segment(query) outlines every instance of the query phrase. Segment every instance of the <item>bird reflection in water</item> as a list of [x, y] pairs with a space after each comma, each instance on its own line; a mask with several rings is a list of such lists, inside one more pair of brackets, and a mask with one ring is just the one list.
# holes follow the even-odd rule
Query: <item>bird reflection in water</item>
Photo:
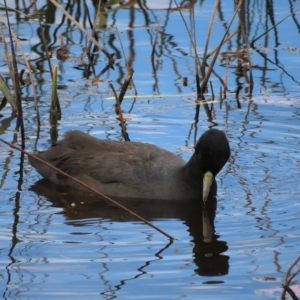
[[[149, 221], [160, 219], [177, 219], [182, 220], [187, 227], [194, 244], [193, 250], [194, 262], [196, 266], [195, 272], [201, 276], [219, 276], [227, 274], [229, 269], [229, 256], [222, 254], [228, 250], [227, 242], [218, 240], [219, 236], [215, 234], [214, 222], [217, 204], [216, 197], [210, 197], [204, 206], [203, 201], [173, 201], [129, 199], [120, 198], [115, 200], [133, 211]], [[56, 185], [47, 180], [43, 179], [34, 184], [31, 188], [38, 196], [46, 197], [56, 207], [60, 207], [64, 209], [64, 213], [69, 225], [76, 226], [84, 226], [82, 220], [94, 218], [109, 219], [116, 222], [127, 222], [136, 221], [133, 217], [126, 212], [87, 192], [77, 190], [63, 186]], [[162, 257], [162, 253], [173, 243], [171, 242], [154, 255], [157, 257]], [[213, 187], [215, 194], [217, 188], [215, 183]], [[210, 282], [205, 283], [217, 283], [214, 281]], [[145, 265], [149, 265], [148, 261]]]

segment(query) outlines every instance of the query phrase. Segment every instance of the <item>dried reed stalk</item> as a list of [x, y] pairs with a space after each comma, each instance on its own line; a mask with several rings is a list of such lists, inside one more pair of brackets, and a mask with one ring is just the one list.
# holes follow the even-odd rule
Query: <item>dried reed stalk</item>
[[207, 57], [206, 58], [209, 42], [212, 29], [213, 23], [217, 9], [219, 5], [219, 0], [216, 0], [214, 5], [210, 20], [208, 31], [206, 38], [206, 41], [203, 56], [202, 66], [203, 70], [202, 69], [202, 74], [205, 74], [206, 61]]
[[112, 83], [110, 83], [110, 86], [112, 90], [115, 97], [116, 103], [116, 114], [120, 115], [119, 116], [122, 130], [123, 139], [124, 137], [125, 141], [130, 141], [126, 128], [121, 108], [121, 104], [114, 87]]
[[93, 38], [81, 25], [60, 5], [54, 0], [50, 0], [50, 2], [60, 10], [62, 11], [62, 13], [76, 25], [80, 31], [86, 35], [99, 49], [101, 51], [110, 59], [111, 59], [111, 55]]
[[[23, 49], [22, 46], [13, 31], [10, 30], [9, 25], [8, 23], [7, 23], [0, 17], [1, 22], [3, 22], [7, 28], [8, 28], [11, 33], [12, 37], [14, 41], [18, 47], [20, 51], [26, 65], [27, 69], [30, 79], [31, 85], [33, 90], [33, 94], [36, 112], [37, 114], [37, 119], [38, 127], [40, 127], [40, 117], [38, 107], [38, 103], [36, 90], [32, 73], [30, 65]], [[10, 70], [10, 74], [12, 72], [12, 68], [10, 60], [8, 55], [6, 59]]]
[[5, 6], [6, 8], [5, 13], [6, 11], [7, 24], [6, 24], [9, 31], [10, 44], [11, 48], [12, 68], [11, 78], [12, 78], [16, 100], [18, 111], [18, 116], [17, 120], [16, 129], [17, 130], [21, 129], [21, 135], [22, 149], [26, 148], [25, 147], [25, 133], [23, 115], [21, 99], [21, 92], [19, 78], [17, 61], [16, 56], [15, 49], [13, 41], [13, 33], [11, 29], [8, 13], [7, 5], [6, 0], [4, 0]]
[[[116, 30], [116, 31], [120, 44], [123, 55], [126, 65], [127, 70], [128, 72], [130, 71], [130, 67], [128, 63], [128, 61], [126, 57], [124, 49], [121, 38], [120, 39], [120, 35], [117, 27]], [[131, 78], [131, 82], [133, 87], [135, 91], [135, 95], [137, 95], [137, 90], [135, 85], [134, 82], [133, 78]]]
[[217, 48], [211, 63], [204, 78], [202, 82], [201, 89], [201, 93], [204, 94], [206, 89], [207, 84], [213, 69], [220, 51], [224, 41], [227, 35], [235, 17], [239, 10], [243, 2], [243, 0], [240, 0], [236, 7], [235, 11], [224, 34], [222, 39]]

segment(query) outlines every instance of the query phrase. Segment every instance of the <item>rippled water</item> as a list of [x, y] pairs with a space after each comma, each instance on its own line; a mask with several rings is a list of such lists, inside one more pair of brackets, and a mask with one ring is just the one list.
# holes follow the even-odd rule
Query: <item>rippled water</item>
[[[230, 64], [228, 83], [231, 92], [223, 102], [216, 96], [212, 111], [213, 120], [209, 121], [203, 106], [200, 106], [199, 122], [195, 125], [195, 89], [192, 48], [178, 12], [166, 9], [169, 3], [151, 1], [153, 7], [146, 9], [139, 6], [107, 12], [107, 25], [100, 34], [102, 44], [117, 55], [116, 67], [101, 77], [103, 82], [97, 86], [91, 85], [92, 75], [86, 78], [80, 57], [86, 39], [74, 28], [61, 20], [61, 14], [55, 10], [55, 21], [48, 19], [50, 46], [58, 49], [57, 35], [65, 33], [71, 56], [66, 62], [58, 61], [54, 54], [51, 62], [59, 65], [59, 93], [63, 114], [59, 129], [59, 136], [71, 129], [79, 129], [99, 138], [122, 140], [121, 130], [115, 115], [112, 97], [108, 84], [111, 79], [117, 90], [126, 75], [124, 58], [114, 27], [118, 27], [126, 54], [132, 58], [135, 71], [134, 82], [141, 97], [125, 99], [122, 105], [127, 121], [127, 130], [132, 141], [150, 142], [176, 153], [187, 160], [191, 155], [194, 143], [204, 130], [213, 125], [226, 131], [232, 150], [230, 161], [218, 176], [217, 207], [212, 202], [205, 212], [195, 202], [174, 203], [120, 200], [124, 204], [175, 238], [172, 243], [164, 236], [122, 211], [89, 194], [60, 188], [44, 181], [29, 164], [26, 157], [23, 165], [19, 153], [1, 144], [0, 211], [0, 287], [3, 299], [71, 299], [84, 297], [102, 299], [279, 299], [286, 270], [299, 254], [300, 241], [299, 222], [300, 205], [299, 166], [299, 106], [300, 102], [298, 76], [299, 47], [297, 22], [299, 15], [292, 16], [256, 44], [257, 49], [251, 49], [255, 87], [250, 98], [246, 79], [237, 71], [235, 59]], [[12, 26], [22, 39], [23, 45], [32, 65], [37, 67], [34, 74], [37, 84], [42, 126], [38, 149], [49, 148], [49, 128], [48, 117], [51, 80], [42, 56], [42, 46], [37, 30], [39, 26], [34, 16], [27, 21], [11, 13]], [[23, 106], [25, 119], [26, 149], [33, 152], [37, 126], [33, 104], [31, 87], [23, 87]], [[263, 25], [271, 27], [272, 19], [265, 17], [265, 1], [247, 1], [248, 20], [254, 20], [248, 36], [250, 41], [263, 32]], [[195, 4], [195, 16], [201, 16], [196, 24], [197, 40], [200, 54], [204, 47], [202, 32], [206, 34], [212, 6], [205, 2]], [[232, 4], [223, 1], [219, 11], [210, 49], [214, 48], [233, 12]], [[6, 107], [1, 113], [1, 137], [12, 142], [16, 119], [10, 117], [10, 108]], [[273, 0], [275, 24], [299, 6]], [[150, 55], [159, 16], [162, 16], [162, 28], [154, 63], [154, 73]], [[97, 52], [95, 67], [98, 74], [105, 65], [105, 57]], [[83, 4], [75, 7], [82, 22], [86, 15]], [[215, 71], [224, 77], [225, 67], [219, 59]], [[238, 106], [234, 93], [239, 83], [243, 83]], [[216, 95], [220, 85], [216, 77], [211, 77]], [[8, 74], [7, 65], [2, 61], [0, 69], [3, 76]], [[300, 296], [297, 276], [291, 288]], [[240, 42], [237, 36], [232, 42], [232, 52]], [[183, 76], [188, 76], [189, 84], [186, 88], [182, 83]], [[87, 2], [94, 17], [93, 3]], [[40, 9], [49, 7], [44, 3], [38, 3]], [[20, 177], [20, 166], [24, 166], [22, 179]], [[189, 11], [183, 10], [185, 17], [190, 17]], [[134, 94], [131, 89], [126, 95]]]

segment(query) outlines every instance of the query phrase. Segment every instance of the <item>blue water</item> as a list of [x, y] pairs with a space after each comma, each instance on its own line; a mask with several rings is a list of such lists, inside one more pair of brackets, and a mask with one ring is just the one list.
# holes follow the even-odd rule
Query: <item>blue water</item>
[[[117, 26], [127, 59], [131, 59], [135, 72], [133, 78], [139, 97], [125, 99], [122, 105], [131, 141], [151, 142], [189, 160], [195, 141], [212, 124], [225, 131], [231, 144], [232, 154], [229, 162], [218, 176], [218, 201], [216, 210], [209, 211], [209, 218], [204, 217], [200, 208], [192, 203], [125, 203], [131, 208], [176, 239], [173, 243], [163, 235], [120, 210], [109, 205], [92, 196], [58, 188], [44, 182], [37, 182], [41, 178], [29, 164], [27, 158], [22, 163], [20, 153], [1, 143], [0, 160], [0, 289], [3, 299], [72, 299], [76, 298], [117, 299], [278, 299], [286, 271], [299, 254], [300, 228], [298, 220], [300, 211], [299, 163], [299, 88], [297, 63], [300, 59], [297, 21], [299, 14], [289, 18], [255, 43], [257, 49], [251, 49], [254, 84], [253, 95], [249, 98], [247, 80], [236, 69], [237, 59], [229, 63], [227, 100], [219, 100], [220, 81], [215, 77], [211, 78], [215, 94], [212, 113], [213, 121], [209, 121], [203, 106], [200, 106], [199, 122], [195, 124], [195, 86], [193, 49], [178, 11], [168, 10], [169, 2], [151, 0], [147, 9], [136, 6], [122, 9], [115, 3], [107, 14], [106, 28], [99, 29], [100, 43], [111, 53], [116, 52], [115, 70], [111, 69], [100, 78], [102, 82], [92, 85], [93, 74], [86, 76], [83, 69], [88, 60], [80, 58], [87, 41], [76, 27], [64, 21], [60, 12], [54, 11], [55, 20], [47, 18], [49, 46], [53, 52], [51, 63], [59, 66], [59, 93], [63, 114], [59, 127], [59, 136], [71, 129], [79, 129], [99, 138], [122, 141], [122, 135], [115, 113], [109, 82], [118, 90], [127, 73], [119, 39], [115, 32]], [[14, 12], [10, 12], [10, 20], [32, 65], [38, 95], [42, 126], [37, 148], [41, 150], [49, 147], [49, 123], [48, 118], [51, 80], [38, 31], [39, 26], [32, 7], [27, 13], [31, 18], [18, 20]], [[265, 15], [265, 1], [247, 1], [250, 42], [272, 26], [270, 17]], [[37, 127], [31, 85], [22, 88], [24, 118], [27, 150], [33, 152]], [[200, 56], [203, 52], [212, 5], [209, 0], [195, 5], [197, 45]], [[232, 3], [222, 2], [216, 17], [209, 50], [216, 47], [233, 13]], [[8, 105], [1, 113], [1, 138], [12, 142], [16, 123]], [[280, 1], [273, 1], [275, 24], [290, 13], [290, 4]], [[55, 50], [59, 47], [58, 34], [63, 34], [71, 56], [63, 62], [56, 59]], [[77, 11], [81, 23], [90, 31], [84, 5], [74, 5], [73, 16]], [[153, 67], [150, 56], [158, 22], [161, 16], [161, 26]], [[106, 56], [96, 51], [95, 70], [98, 75], [106, 64]], [[224, 79], [226, 66], [218, 60], [214, 71]], [[230, 51], [235, 51], [241, 40], [240, 34], [231, 39]], [[3, 76], [8, 76], [7, 65], [1, 55], [0, 71]], [[240, 109], [234, 95], [238, 83], [243, 83], [239, 98]], [[39, 9], [47, 11], [49, 4], [42, 1], [37, 4]], [[95, 11], [91, 1], [86, 1], [93, 20]], [[191, 16], [189, 10], [182, 10], [189, 26]], [[297, 278], [291, 289], [299, 296]], [[189, 86], [183, 86], [182, 77], [188, 77]], [[125, 95], [134, 95], [134, 90], [130, 89]], [[230, 33], [239, 25], [236, 20]], [[25, 68], [20, 57], [19, 68]], [[18, 5], [18, 9], [25, 12], [25, 7]], [[294, 3], [293, 11], [300, 5]], [[23, 176], [19, 175], [23, 165]], [[203, 241], [203, 234], [209, 241]]]

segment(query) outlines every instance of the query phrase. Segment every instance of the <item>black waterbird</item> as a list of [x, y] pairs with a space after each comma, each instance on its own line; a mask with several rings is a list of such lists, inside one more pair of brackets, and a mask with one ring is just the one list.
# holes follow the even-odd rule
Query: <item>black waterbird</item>
[[[37, 156], [95, 189], [108, 196], [145, 199], [176, 200], [189, 200], [202, 199], [205, 203], [209, 195], [213, 196], [211, 186], [215, 181], [215, 177], [226, 163], [230, 155], [230, 147], [224, 132], [216, 129], [208, 129], [200, 138], [195, 147], [195, 151], [187, 163], [180, 157], [168, 151], [151, 144], [136, 142], [128, 142], [100, 140], [80, 131], [70, 131], [65, 134], [63, 140], [59, 141], [55, 147], [37, 154]], [[78, 184], [56, 172], [40, 162], [29, 157], [30, 162], [44, 178], [48, 179], [57, 184], [79, 188]]]

